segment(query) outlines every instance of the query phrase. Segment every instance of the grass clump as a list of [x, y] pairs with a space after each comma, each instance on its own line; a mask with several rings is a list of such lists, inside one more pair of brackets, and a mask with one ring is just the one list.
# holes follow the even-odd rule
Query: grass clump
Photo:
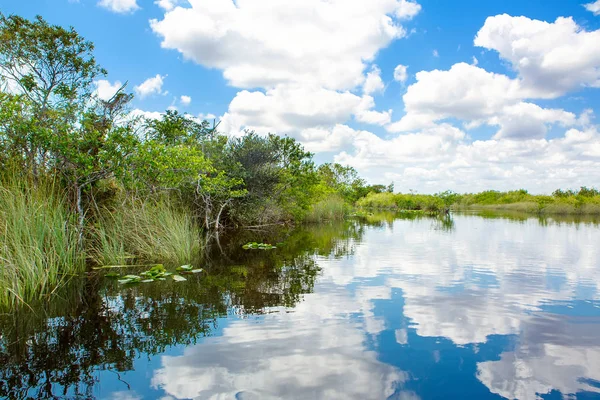
[[349, 213], [349, 207], [341, 197], [337, 195], [331, 195], [312, 205], [305, 218], [305, 222], [316, 223], [326, 221], [342, 220]]
[[64, 201], [64, 196], [51, 183], [41, 182], [34, 184], [30, 181], [9, 177], [0, 184], [0, 306], [9, 306], [18, 302], [29, 302], [51, 293], [68, 279], [70, 275], [80, 272], [84, 269], [84, 261], [78, 248], [78, 238], [75, 222]]
[[118, 206], [112, 209], [104, 209], [95, 228], [95, 246], [93, 250], [95, 260], [101, 264], [126, 264], [129, 260], [134, 258], [146, 262], [157, 262], [169, 264], [185, 264], [190, 263], [199, 257], [201, 249], [200, 243], [201, 233], [191, 214], [177, 208], [173, 205], [162, 201], [152, 201], [126, 200]]

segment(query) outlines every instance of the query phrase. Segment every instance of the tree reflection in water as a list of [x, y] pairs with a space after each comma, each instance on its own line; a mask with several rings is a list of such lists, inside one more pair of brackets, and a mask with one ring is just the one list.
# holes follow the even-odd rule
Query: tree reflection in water
[[[353, 245], [362, 238], [364, 227], [357, 220], [338, 224], [325, 224], [309, 228], [281, 231], [245, 232], [232, 236], [221, 246], [222, 252], [207, 259], [204, 273], [180, 283], [170, 281], [124, 287], [113, 281], [94, 274], [88, 277], [74, 280], [50, 301], [22, 307], [0, 316], [0, 398], [32, 398], [91, 397], [95, 382], [94, 371], [109, 370], [116, 374], [133, 369], [135, 358], [162, 353], [171, 346], [194, 344], [200, 338], [211, 334], [217, 326], [219, 318], [233, 312], [242, 317], [251, 314], [260, 314], [275, 306], [293, 307], [302, 300], [303, 294], [311, 293], [320, 270], [315, 256], [342, 257], [353, 252]], [[276, 251], [247, 251], [240, 248], [249, 238], [272, 243], [284, 242]]]

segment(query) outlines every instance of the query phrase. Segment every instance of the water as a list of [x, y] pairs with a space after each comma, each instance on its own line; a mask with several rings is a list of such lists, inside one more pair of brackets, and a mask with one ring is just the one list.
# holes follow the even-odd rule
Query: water
[[[362, 220], [275, 233], [246, 233], [221, 244], [225, 255], [212, 258], [206, 265], [207, 274], [180, 283], [166, 282], [125, 288], [110, 280], [95, 276], [74, 282], [58, 299], [0, 317], [0, 397], [17, 398], [179, 399], [404, 399], [461, 398], [484, 399], [517, 398], [521, 399], [600, 398], [600, 226], [593, 223], [455, 215], [452, 220], [398, 219], [386, 214]], [[241, 251], [240, 246], [248, 240], [283, 241], [276, 251]]]

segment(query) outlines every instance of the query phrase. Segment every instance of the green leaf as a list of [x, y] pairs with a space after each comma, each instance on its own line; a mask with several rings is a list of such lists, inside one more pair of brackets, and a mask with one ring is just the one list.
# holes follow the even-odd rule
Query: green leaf
[[146, 280], [142, 280], [141, 283], [148, 283], [155, 282], [155, 279], [144, 279]]
[[116, 272], [111, 272], [104, 275], [104, 276], [108, 278], [116, 278], [120, 277], [120, 274]]
[[199, 268], [201, 269], [195, 269], [189, 272], [196, 274], [197, 273], [203, 272], [203, 269]]
[[173, 275], [173, 280], [178, 282], [182, 281], [186, 281], [187, 279], [180, 275]]
[[128, 284], [132, 282], [134, 282], [130, 279], [122, 279], [117, 281], [121, 284]]

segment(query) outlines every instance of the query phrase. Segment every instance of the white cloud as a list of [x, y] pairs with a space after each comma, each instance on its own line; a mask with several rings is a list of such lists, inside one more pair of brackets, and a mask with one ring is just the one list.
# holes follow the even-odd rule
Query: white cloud
[[268, 90], [264, 93], [259, 91], [240, 91], [230, 103], [228, 111], [222, 118], [222, 124], [221, 128], [224, 132], [238, 136], [244, 128], [251, 129], [261, 133], [274, 132], [281, 134], [289, 134], [296, 137], [301, 137], [304, 130], [311, 129], [319, 131], [329, 131], [341, 121], [346, 121], [354, 115], [357, 121], [371, 124], [382, 125], [389, 123], [391, 119], [391, 111], [378, 112], [373, 110], [375, 103], [371, 96], [360, 97], [347, 91], [342, 92], [315, 86], [295, 84], [291, 85], [284, 84]]
[[421, 5], [420, 5], [414, 1], [400, 0], [399, 5], [395, 13], [397, 17], [401, 20], [408, 20], [413, 18], [419, 13], [421, 9]]
[[479, 63], [478, 59], [474, 56], [472, 58], [472, 65], [477, 66]]
[[371, 70], [367, 74], [365, 81], [363, 85], [363, 92], [368, 95], [375, 93], [382, 93], [385, 87], [380, 75], [381, 71], [377, 66], [373, 66]]
[[176, 7], [176, 6], [179, 2], [179, 0], [157, 0], [153, 3], [155, 4], [166, 11], [169, 11]]
[[547, 130], [547, 125], [553, 123], [559, 123], [564, 126], [571, 126], [576, 124], [577, 120], [575, 114], [558, 109], [544, 109], [534, 104], [522, 102], [517, 104], [505, 107], [500, 114], [489, 119], [488, 123], [492, 125], [499, 125], [501, 128], [493, 138], [541, 138], [545, 137]]
[[435, 58], [439, 57], [439, 53], [437, 49], [434, 49], [432, 53], [434, 57], [437, 57]]
[[190, 104], [191, 104], [192, 99], [191, 97], [186, 95], [182, 95], [180, 98], [180, 102], [184, 105], [186, 106]]
[[591, 12], [596, 16], [600, 15], [600, 0], [595, 0], [597, 1], [585, 4], [584, 5], [584, 6], [587, 10]]
[[111, 99], [116, 93], [123, 85], [120, 81], [116, 81], [112, 84], [107, 80], [99, 80], [94, 82], [96, 86], [96, 93], [99, 99], [107, 101]]
[[139, 85], [134, 87], [135, 92], [142, 98], [146, 97], [153, 94], [165, 94], [162, 90], [163, 83], [166, 76], [162, 76], [158, 73], [155, 77], [149, 78]]
[[546, 98], [558, 97], [572, 90], [577, 90], [587, 86], [600, 87], [600, 54], [597, 50], [600, 42], [600, 30], [589, 32], [576, 24], [572, 18], [559, 17], [554, 23], [530, 19], [526, 17], [514, 17], [505, 14], [487, 18], [483, 26], [476, 35], [474, 45], [499, 52], [500, 57], [510, 62], [512, 66], [519, 74], [523, 88], [527, 90], [529, 97]]
[[391, 132], [413, 130], [432, 125], [434, 121], [449, 117], [454, 117], [465, 120], [479, 119], [493, 116], [505, 106], [518, 101], [520, 97], [520, 88], [519, 83], [503, 75], [488, 72], [481, 68], [464, 63], [454, 64], [449, 71], [438, 70], [417, 72], [416, 76], [417, 82], [409, 86], [407, 91], [403, 98], [405, 106], [406, 115], [399, 121], [390, 125], [388, 128]]
[[139, 9], [139, 6], [137, 4], [137, 0], [99, 0], [98, 5], [111, 11], [117, 13], [130, 13], [135, 11]]
[[408, 77], [407, 70], [408, 66], [407, 66], [400, 64], [395, 67], [394, 72], [394, 79], [399, 82], [404, 83], [405, 83]]
[[282, 83], [299, 83], [316, 85], [339, 90], [352, 89], [364, 81], [363, 73], [368, 61], [373, 59], [379, 50], [385, 47], [393, 40], [407, 35], [400, 20], [410, 19], [417, 13], [420, 7], [414, 3], [403, 0], [362, 0], [350, 2], [343, 0], [294, 0], [283, 2], [272, 0], [235, 2], [231, 0], [190, 1], [191, 8], [176, 8], [166, 13], [163, 19], [150, 21], [153, 31], [162, 38], [162, 48], [177, 49], [186, 58], [208, 67], [221, 69], [231, 85], [244, 88], [270, 88]]
[[217, 119], [217, 118], [214, 114], [208, 113], [202, 113], [198, 114], [197, 118], [202, 121], [204, 120], [211, 121]]
[[392, 132], [409, 131], [431, 126], [437, 121], [447, 118], [455, 118], [465, 121], [467, 127], [472, 128], [484, 124], [501, 126], [495, 137], [523, 138], [540, 138], [545, 136], [548, 124], [560, 123], [564, 126], [574, 126], [577, 121], [575, 115], [560, 109], [544, 109], [534, 104], [522, 101], [528, 92], [521, 87], [521, 81], [512, 79], [504, 75], [489, 72], [474, 65], [460, 63], [453, 65], [449, 71], [436, 70], [427, 72], [423, 71], [416, 74], [417, 82], [409, 87], [403, 98], [406, 114], [401, 120], [389, 125], [387, 129]]

